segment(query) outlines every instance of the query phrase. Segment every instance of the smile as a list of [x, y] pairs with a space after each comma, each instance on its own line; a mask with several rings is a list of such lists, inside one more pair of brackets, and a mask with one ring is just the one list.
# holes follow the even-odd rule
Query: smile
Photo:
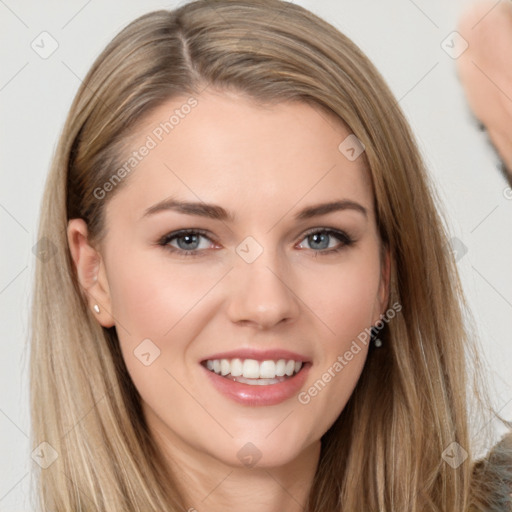
[[205, 360], [199, 365], [203, 369], [208, 380], [219, 393], [229, 399], [245, 406], [267, 406], [276, 405], [292, 398], [298, 394], [305, 383], [311, 363], [291, 359], [263, 360], [233, 358], [235, 359], [211, 359]]
[[279, 383], [298, 373], [303, 365], [302, 361], [280, 359], [276, 360], [263, 360], [232, 358], [234, 359], [210, 359], [205, 361], [204, 364], [208, 370], [229, 379], [251, 385], [270, 385]]

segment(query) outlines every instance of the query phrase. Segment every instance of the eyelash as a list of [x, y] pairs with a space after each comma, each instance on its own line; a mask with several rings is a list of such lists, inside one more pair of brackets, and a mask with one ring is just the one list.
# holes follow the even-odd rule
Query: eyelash
[[[166, 234], [158, 241], [158, 245], [162, 247], [169, 252], [177, 254], [181, 257], [199, 257], [204, 250], [194, 249], [196, 250], [185, 250], [176, 248], [169, 245], [172, 240], [183, 237], [187, 235], [200, 235], [212, 241], [207, 232], [200, 229], [185, 229]], [[354, 244], [354, 240], [349, 235], [344, 232], [328, 228], [316, 228], [309, 231], [304, 234], [302, 240], [312, 235], [323, 233], [330, 235], [339, 240], [342, 244], [335, 248], [334, 248], [317, 251], [313, 250], [315, 258], [319, 255], [323, 256], [331, 254], [338, 253], [345, 248]]]

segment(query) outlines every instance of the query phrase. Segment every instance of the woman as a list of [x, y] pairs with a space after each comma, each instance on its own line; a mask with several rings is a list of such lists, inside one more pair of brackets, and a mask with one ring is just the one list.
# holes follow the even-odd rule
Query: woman
[[418, 511], [509, 510], [511, 475], [511, 434], [504, 438], [487, 461], [477, 461], [467, 411], [470, 376], [464, 360], [476, 361], [457, 273], [427, 175], [407, 123], [380, 75], [357, 47], [333, 27], [299, 6], [278, 0], [192, 2], [172, 11], [158, 11], [142, 16], [117, 35], [98, 58], [78, 92], [62, 134], [46, 187], [39, 231], [53, 250], [53, 257], [37, 268], [31, 359], [33, 447], [45, 442], [39, 479], [40, 504], [43, 510], [199, 510]]

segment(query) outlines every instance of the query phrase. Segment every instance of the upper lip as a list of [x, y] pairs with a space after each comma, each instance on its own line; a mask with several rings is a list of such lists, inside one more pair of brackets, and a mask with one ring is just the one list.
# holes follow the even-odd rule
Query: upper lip
[[310, 359], [306, 356], [288, 350], [280, 349], [272, 349], [262, 350], [247, 348], [239, 349], [214, 354], [204, 358], [201, 362], [208, 360], [225, 359], [233, 359], [237, 358], [242, 359], [252, 359], [260, 361], [269, 360], [277, 360], [282, 359], [306, 362], [310, 362]]

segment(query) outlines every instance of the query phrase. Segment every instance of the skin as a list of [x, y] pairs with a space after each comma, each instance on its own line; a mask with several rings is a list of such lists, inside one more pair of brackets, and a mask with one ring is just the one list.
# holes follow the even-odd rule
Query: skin
[[[68, 239], [81, 284], [87, 291], [91, 306], [100, 304], [99, 322], [106, 327], [115, 325], [127, 368], [142, 398], [145, 417], [191, 507], [196, 510], [299, 511], [305, 502], [320, 456], [320, 439], [343, 409], [360, 376], [368, 350], [366, 346], [305, 406], [294, 397], [274, 406], [250, 406], [234, 402], [214, 389], [199, 362], [212, 354], [242, 347], [281, 348], [298, 352], [311, 358], [312, 366], [303, 390], [307, 390], [348, 348], [361, 331], [377, 322], [386, 309], [389, 290], [389, 254], [381, 261], [371, 186], [363, 157], [350, 162], [337, 147], [351, 132], [341, 121], [298, 101], [262, 108], [239, 94], [208, 90], [197, 97], [199, 105], [139, 163], [122, 187], [108, 200], [106, 211], [107, 235], [97, 248], [88, 244], [86, 223], [80, 219], [69, 220]], [[218, 204], [236, 214], [233, 222], [188, 215], [168, 210], [143, 218], [144, 210], [171, 195], [187, 200]], [[163, 235], [184, 228], [207, 230], [212, 236], [193, 246], [202, 256], [179, 256], [156, 244]], [[298, 222], [293, 216], [308, 205], [349, 198], [367, 208], [367, 216], [349, 208]], [[154, 128], [187, 98], [174, 99], [153, 112], [138, 128], [133, 147], [140, 147]], [[345, 231], [356, 241], [347, 247], [333, 236], [319, 242], [304, 234], [312, 228], [330, 228]], [[134, 349], [147, 337], [162, 351], [150, 366], [144, 366], [133, 354]], [[262, 254], [250, 265], [234, 251], [247, 236], [253, 237], [263, 248]], [[236, 454], [248, 441], [257, 447], [262, 457], [254, 467], [245, 467]], [[170, 244], [182, 252], [187, 242], [176, 238]], [[318, 254], [336, 246], [342, 246], [340, 253]]]
[[469, 104], [475, 115], [487, 130], [490, 140], [497, 151], [506, 169], [510, 183], [512, 184], [512, 21], [512, 2], [504, 1], [498, 4], [493, 0], [474, 3], [464, 12], [459, 22], [458, 31], [468, 43], [468, 49], [457, 59], [457, 70]]

